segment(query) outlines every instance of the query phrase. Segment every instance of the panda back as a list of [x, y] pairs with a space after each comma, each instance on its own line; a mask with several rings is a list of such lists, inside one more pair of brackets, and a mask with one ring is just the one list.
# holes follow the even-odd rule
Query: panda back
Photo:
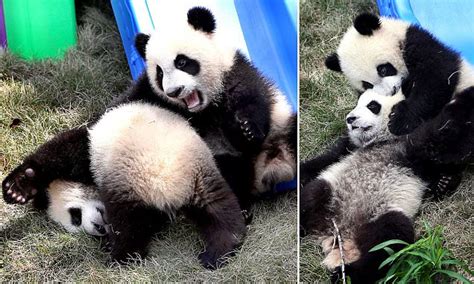
[[208, 167], [213, 164], [211, 152], [202, 140], [183, 117], [162, 108], [148, 104], [140, 103], [132, 103], [117, 107], [106, 113], [89, 131], [90, 139], [91, 167], [95, 180], [100, 188], [105, 190], [114, 191], [118, 194], [123, 194], [125, 198], [138, 199], [164, 210], [171, 208], [179, 208], [192, 198], [196, 179], [204, 167]]

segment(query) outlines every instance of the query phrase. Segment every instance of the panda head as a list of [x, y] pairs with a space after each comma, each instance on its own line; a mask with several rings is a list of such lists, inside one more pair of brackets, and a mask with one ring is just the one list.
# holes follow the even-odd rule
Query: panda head
[[96, 236], [102, 236], [106, 235], [108, 230], [108, 226], [106, 222], [105, 209], [104, 205], [100, 201], [96, 200], [90, 200], [83, 202], [71, 202], [65, 205], [69, 214], [69, 224], [66, 223], [65, 226], [70, 232], [76, 232], [83, 231], [88, 234]]
[[176, 23], [166, 23], [169, 25], [162, 28], [158, 27], [151, 35], [143, 34], [137, 34], [135, 41], [135, 46], [139, 53], [146, 61], [148, 78], [155, 94], [164, 98], [170, 102], [191, 112], [198, 112], [206, 108], [212, 102], [220, 100], [219, 94], [223, 91], [223, 76], [232, 66], [236, 50], [216, 39], [216, 24], [214, 16], [207, 8], [199, 7], [194, 7], [187, 12], [187, 20], [176, 20]]
[[346, 121], [349, 137], [356, 146], [360, 147], [364, 147], [373, 143], [390, 139], [393, 137], [388, 128], [389, 116], [394, 105], [405, 98], [400, 90], [394, 94], [390, 94], [377, 92], [377, 88], [365, 91], [359, 98], [357, 105], [346, 117]]
[[327, 57], [325, 63], [329, 69], [337, 72], [341, 72], [346, 76], [353, 87], [361, 92], [371, 88], [375, 85], [379, 84], [384, 77], [391, 76], [398, 76], [400, 81], [407, 76], [408, 72], [403, 57], [403, 51], [406, 34], [409, 24], [399, 20], [381, 17], [371, 14], [365, 13], [356, 17], [353, 24], [344, 35], [336, 52]]

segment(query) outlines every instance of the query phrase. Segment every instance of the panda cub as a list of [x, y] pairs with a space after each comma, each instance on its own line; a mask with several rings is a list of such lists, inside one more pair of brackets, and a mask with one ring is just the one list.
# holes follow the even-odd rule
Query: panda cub
[[155, 233], [181, 210], [184, 210], [199, 228], [206, 245], [206, 251], [199, 255], [202, 262], [207, 268], [216, 268], [225, 262], [224, 256], [229, 255], [241, 241], [245, 231], [244, 220], [236, 197], [218, 170], [210, 150], [202, 139], [183, 117], [160, 107], [145, 103], [134, 102], [119, 106], [107, 112], [89, 129], [91, 169], [109, 218], [111, 228], [110, 239], [113, 258], [122, 262], [135, 253], [145, 257], [147, 247]]
[[165, 28], [158, 28], [151, 35], [138, 34], [136, 38], [136, 48], [147, 64], [146, 71], [131, 90], [118, 99], [116, 103], [127, 101], [145, 101], [157, 104], [180, 114], [189, 119], [191, 124], [207, 143], [216, 159], [220, 170], [238, 196], [244, 209], [248, 206], [252, 196], [271, 190], [276, 183], [293, 179], [296, 173], [296, 118], [286, 97], [266, 78], [256, 69], [242, 53], [222, 40], [216, 32], [216, 25], [214, 16], [207, 8], [195, 7], [188, 11], [187, 20], [173, 25], [173, 29]]
[[[326, 66], [331, 70], [343, 73], [355, 89], [362, 92], [380, 83], [382, 79], [389, 76], [396, 77], [403, 82], [402, 86], [406, 99], [398, 103], [393, 109], [390, 117], [389, 128], [392, 133], [398, 135], [410, 133], [424, 121], [434, 118], [448, 102], [458, 94], [466, 90], [473, 90], [474, 82], [474, 68], [463, 58], [457, 53], [442, 43], [427, 31], [419, 26], [395, 19], [376, 16], [372, 14], [364, 13], [355, 18], [353, 25], [347, 30], [340, 43], [336, 52], [327, 57]], [[440, 196], [456, 189], [462, 179], [462, 172], [466, 165], [460, 165], [456, 167], [434, 168], [431, 172], [433, 183], [430, 187], [434, 196]]]
[[356, 89], [361, 92], [378, 84], [386, 76], [397, 76], [404, 81], [404, 92], [407, 98], [396, 105], [393, 109], [389, 125], [390, 131], [397, 135], [410, 133], [423, 122], [436, 116], [447, 103], [457, 94], [469, 88], [474, 86], [474, 68], [463, 58], [459, 54], [442, 43], [431, 34], [419, 26], [397, 19], [381, 17], [372, 14], [364, 13], [355, 18], [353, 26], [349, 28], [343, 37], [336, 52], [329, 56], [326, 60], [326, 66], [333, 71], [342, 72]]
[[[458, 148], [451, 148], [449, 144], [458, 139], [459, 146], [468, 145], [473, 141], [472, 134], [473, 127], [471, 122], [474, 117], [474, 96], [472, 92], [461, 93], [457, 99], [446, 106], [436, 118], [424, 124], [408, 136], [394, 136], [388, 129], [389, 117], [392, 107], [404, 99], [400, 91], [392, 96], [381, 95], [370, 89], [360, 96], [357, 106], [348, 114], [346, 120], [349, 138], [355, 147], [349, 155], [323, 169], [315, 179], [311, 179], [301, 190], [301, 220], [302, 232], [316, 235], [321, 242], [322, 249], [326, 256], [323, 263], [330, 271], [339, 272], [341, 262], [339, 249], [335, 237], [335, 223], [340, 232], [343, 242], [345, 268], [353, 283], [371, 283], [381, 278], [386, 271], [378, 270], [378, 266], [388, 255], [384, 252], [368, 252], [371, 248], [380, 243], [392, 239], [400, 239], [409, 243], [414, 242], [413, 220], [420, 206], [422, 197], [428, 183], [418, 174], [420, 161], [436, 163], [441, 155], [466, 155], [472, 148], [458, 152]], [[326, 159], [324, 154], [314, 159]], [[402, 248], [394, 246], [395, 251]]]
[[[205, 242], [205, 251], [198, 256], [205, 267], [216, 268], [225, 263], [226, 259], [240, 243], [246, 231], [244, 220], [237, 198], [219, 171], [209, 148], [184, 117], [155, 105], [142, 102], [131, 102], [112, 108], [100, 117], [97, 122], [61, 133], [43, 145], [31, 155], [3, 181], [4, 200], [8, 203], [24, 203], [32, 198], [36, 207], [45, 206], [51, 218], [71, 231], [82, 225], [91, 234], [108, 234], [112, 259], [122, 263], [135, 256], [146, 257], [147, 248], [155, 233], [164, 227], [180, 211], [184, 211], [197, 225]], [[84, 149], [80, 143], [74, 148], [66, 142], [76, 143], [85, 138], [87, 142]], [[93, 179], [93, 187], [88, 186]], [[104, 218], [104, 210], [109, 218]], [[98, 195], [100, 202], [95, 200]]]

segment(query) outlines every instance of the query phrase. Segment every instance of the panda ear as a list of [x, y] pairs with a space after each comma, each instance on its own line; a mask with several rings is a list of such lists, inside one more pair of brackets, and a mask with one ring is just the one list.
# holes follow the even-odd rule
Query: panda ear
[[335, 53], [333, 53], [327, 57], [325, 61], [325, 64], [328, 69], [338, 72], [342, 72], [340, 65], [339, 59], [337, 54]]
[[146, 55], [146, 46], [150, 38], [150, 36], [146, 34], [140, 33], [136, 35], [135, 40], [135, 47], [142, 58], [145, 59]]
[[373, 14], [367, 13], [363, 13], [356, 17], [354, 21], [354, 26], [357, 31], [362, 35], [364, 35], [368, 36], [372, 35], [374, 30], [376, 30], [380, 28], [380, 18], [377, 16]]
[[216, 27], [215, 19], [211, 11], [206, 8], [202, 7], [195, 7], [191, 9], [190, 9], [187, 14], [188, 22], [195, 30], [199, 30], [204, 32], [210, 34], [214, 32]]

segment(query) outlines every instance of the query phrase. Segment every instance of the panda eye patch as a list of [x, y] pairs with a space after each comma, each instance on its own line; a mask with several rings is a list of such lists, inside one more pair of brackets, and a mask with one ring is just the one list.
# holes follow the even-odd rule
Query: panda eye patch
[[198, 74], [200, 70], [200, 66], [199, 62], [186, 56], [187, 55], [180, 54], [175, 58], [174, 63], [175, 67], [178, 69], [191, 75], [196, 75]]
[[365, 81], [362, 81], [362, 85], [365, 90], [370, 89], [374, 88], [373, 87], [373, 84], [370, 83]]
[[377, 102], [375, 101], [371, 101], [367, 106], [367, 107], [372, 113], [377, 115], [378, 114], [379, 114], [381, 109], [381, 105]]
[[390, 63], [387, 63], [379, 65], [378, 64], [377, 69], [378, 75], [381, 77], [393, 76], [397, 74], [397, 71], [394, 66]]
[[158, 86], [162, 91], [163, 89], [162, 83], [163, 81], [163, 72], [162, 68], [158, 65], [156, 67], [156, 81]]

